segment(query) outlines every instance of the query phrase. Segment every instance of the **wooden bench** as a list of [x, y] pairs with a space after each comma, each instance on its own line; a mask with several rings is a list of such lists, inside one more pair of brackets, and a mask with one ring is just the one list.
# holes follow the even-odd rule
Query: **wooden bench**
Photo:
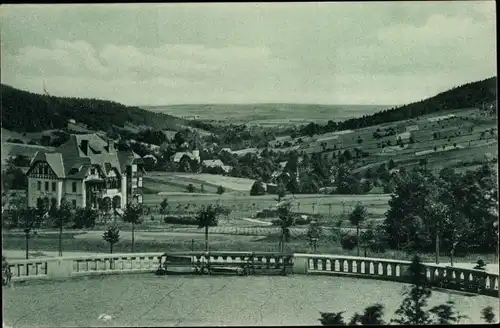
[[246, 275], [250, 272], [252, 253], [248, 252], [211, 252], [207, 255], [208, 259], [206, 266], [209, 274], [214, 274], [235, 273], [241, 275]]
[[156, 274], [161, 275], [169, 273], [174, 273], [177, 271], [174, 269], [180, 269], [181, 272], [186, 273], [195, 273], [199, 271], [200, 267], [194, 259], [195, 258], [200, 255], [200, 253], [188, 252], [182, 253], [166, 253], [161, 256], [158, 271], [157, 269]]
[[212, 274], [238, 274], [242, 275], [255, 274], [277, 274], [286, 275], [292, 272], [293, 264], [293, 254], [288, 254], [264, 252], [184, 252], [182, 253], [166, 253], [160, 257], [160, 264], [156, 274], [161, 275], [177, 272], [171, 269], [181, 269], [183, 273]]

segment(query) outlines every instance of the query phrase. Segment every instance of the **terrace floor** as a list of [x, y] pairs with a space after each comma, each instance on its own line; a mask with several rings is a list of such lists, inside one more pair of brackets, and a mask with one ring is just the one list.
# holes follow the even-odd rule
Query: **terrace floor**
[[[224, 277], [216, 276], [205, 277], [195, 276], [156, 276], [152, 274], [143, 274], [84, 278], [78, 278], [61, 282], [32, 282], [28, 284], [19, 283], [3, 290], [4, 324], [9, 327], [116, 326], [197, 326], [230, 325], [317, 325], [320, 312], [345, 311], [344, 318], [350, 318], [355, 311], [361, 312], [364, 308], [378, 302], [385, 306], [386, 319], [390, 319], [402, 300], [401, 293], [406, 285], [389, 282], [328, 276], [252, 276], [244, 277], [228, 276]], [[452, 298], [461, 314], [469, 316], [462, 322], [481, 323], [480, 310], [489, 305], [498, 313], [499, 308], [498, 299], [484, 296], [463, 296], [450, 293], [434, 292], [428, 306], [432, 306], [443, 303]]]

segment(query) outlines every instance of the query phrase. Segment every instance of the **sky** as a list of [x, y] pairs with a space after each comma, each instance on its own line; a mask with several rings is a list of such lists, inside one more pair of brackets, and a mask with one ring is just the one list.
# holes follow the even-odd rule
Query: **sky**
[[63, 4], [27, 5], [2, 5], [0, 9], [1, 57], [1, 83], [42, 94], [44, 81], [47, 90], [51, 95], [107, 99], [130, 105], [155, 105], [214, 103], [293, 103], [391, 105], [417, 101], [461, 84], [496, 76], [496, 23], [494, 1], [428, 1], [424, 2], [251, 3], [115, 4], [88, 5]]

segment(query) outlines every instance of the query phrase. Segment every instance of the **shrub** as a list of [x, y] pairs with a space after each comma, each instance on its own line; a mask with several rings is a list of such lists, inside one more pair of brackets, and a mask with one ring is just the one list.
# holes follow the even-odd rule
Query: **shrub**
[[191, 225], [198, 225], [198, 221], [194, 217], [190, 217], [186, 216], [187, 217], [175, 216], [166, 216], [164, 219], [164, 223], [176, 224]]
[[25, 142], [23, 140], [15, 138], [11, 138], [7, 139], [7, 142], [12, 143], [24, 144]]
[[[296, 225], [307, 225], [311, 223], [311, 219], [309, 218], [305, 219], [298, 217], [300, 218], [295, 218], [294, 223]], [[280, 224], [280, 220], [278, 219], [274, 220], [273, 219], [272, 224], [275, 226], [279, 226]]]
[[217, 189], [217, 194], [221, 195], [222, 194], [225, 192], [225, 188], [222, 186], [218, 186]]
[[252, 196], [264, 195], [266, 192], [266, 190], [263, 184], [260, 180], [256, 180], [258, 181], [255, 181], [251, 188], [250, 193], [251, 197]]
[[342, 236], [340, 241], [341, 243], [342, 248], [348, 250], [353, 250], [357, 245], [357, 236], [348, 234], [343, 236]]
[[195, 188], [193, 184], [189, 184], [187, 187], [187, 191], [190, 193], [194, 193], [195, 192]]

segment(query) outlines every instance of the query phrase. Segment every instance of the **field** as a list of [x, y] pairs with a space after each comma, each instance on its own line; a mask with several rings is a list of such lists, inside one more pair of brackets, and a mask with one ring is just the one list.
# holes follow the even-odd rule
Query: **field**
[[[27, 327], [44, 325], [48, 327], [65, 326], [95, 327], [100, 326], [191, 326], [260, 325], [319, 325], [320, 312], [345, 311], [345, 317], [350, 317], [356, 312], [360, 312], [366, 307], [378, 302], [385, 306], [385, 319], [389, 320], [400, 303], [405, 284], [380, 281], [326, 276], [305, 276], [271, 277], [261, 276], [239, 277], [216, 277], [180, 276], [160, 277], [150, 274], [100, 277], [52, 283], [32, 283], [4, 289], [4, 323], [11, 327]], [[481, 323], [480, 310], [487, 306], [492, 306], [496, 314], [498, 310], [498, 302], [495, 298], [483, 296], [466, 297], [449, 292], [439, 292], [435, 291], [429, 301], [429, 307], [443, 303], [450, 299], [454, 300], [460, 313], [469, 316], [460, 323]], [[101, 315], [109, 315], [109, 321], [98, 320]]]
[[[494, 157], [498, 156], [497, 144], [498, 136], [496, 119], [482, 116], [476, 109], [465, 109], [450, 112], [456, 116], [439, 122], [431, 119], [441, 116], [437, 114], [422, 116], [418, 118], [359, 129], [354, 131], [349, 130], [299, 138], [281, 137], [279, 143], [287, 141], [292, 145], [287, 148], [279, 147], [274, 150], [281, 151], [296, 149], [307, 154], [318, 153], [331, 158], [333, 152], [338, 153], [347, 150], [354, 154], [355, 147], [362, 151], [368, 152], [369, 156], [358, 160], [362, 167], [355, 170], [361, 172], [370, 167], [377, 166], [392, 159], [400, 166], [415, 166], [421, 158], [427, 157], [429, 163], [428, 168], [438, 170], [444, 167], [453, 167], [460, 161], [479, 161], [486, 162], [485, 154], [489, 153]], [[372, 135], [378, 129], [382, 131], [392, 127], [397, 134], [393, 136], [386, 136], [376, 139]], [[404, 147], [400, 147], [396, 145], [398, 135], [403, 137]], [[391, 146], [382, 148], [381, 143], [391, 142]], [[436, 139], [432, 138], [434, 132], [440, 133], [440, 137]], [[412, 145], [408, 141], [411, 134], [415, 141]], [[272, 141], [269, 146], [276, 147], [277, 141]], [[493, 129], [494, 133], [490, 135], [490, 129]], [[363, 142], [358, 143], [359, 137]], [[485, 135], [481, 138], [484, 131]]]
[[51, 147], [47, 147], [35, 145], [21, 144], [16, 143], [2, 142], [1, 157], [2, 165], [4, 165], [9, 157], [13, 156], [22, 155], [26, 156], [30, 158], [34, 156], [38, 151], [49, 150], [54, 149]]
[[236, 178], [232, 177], [215, 175], [207, 174], [199, 174], [179, 173], [174, 174], [178, 177], [184, 178], [188, 180], [196, 180], [205, 183], [213, 185], [218, 185], [222, 186], [227, 189], [231, 190], [244, 191], [250, 191], [251, 188], [255, 181], [255, 180], [243, 178]]
[[[221, 186], [225, 188], [225, 192], [230, 193], [243, 194], [248, 194], [254, 182], [254, 180], [242, 178], [237, 178], [218, 175], [204, 174], [181, 173], [175, 172], [148, 172], [144, 179], [144, 186], [153, 193], [164, 192], [186, 192], [189, 184], [192, 184], [197, 192], [216, 194], [218, 186]], [[203, 185], [203, 192], [201, 189], [201, 185]]]
[[321, 122], [325, 123], [329, 120], [343, 120], [354, 117], [374, 113], [392, 106], [386, 105], [327, 105], [305, 104], [216, 104], [197, 105], [179, 105], [147, 107], [146, 109], [158, 112], [167, 113], [172, 115], [181, 117], [186, 116], [197, 116], [202, 120], [215, 120], [233, 123], [240, 123], [273, 126], [280, 125], [293, 125], [305, 123], [312, 121]]
[[9, 139], [18, 139], [22, 140], [27, 143], [30, 139], [24, 136], [20, 133], [13, 131], [8, 130], [3, 128], [1, 128], [1, 139], [2, 143], [6, 142]]

